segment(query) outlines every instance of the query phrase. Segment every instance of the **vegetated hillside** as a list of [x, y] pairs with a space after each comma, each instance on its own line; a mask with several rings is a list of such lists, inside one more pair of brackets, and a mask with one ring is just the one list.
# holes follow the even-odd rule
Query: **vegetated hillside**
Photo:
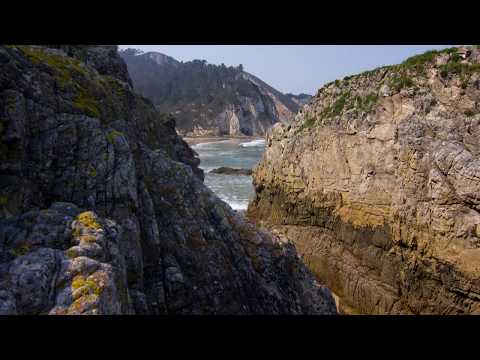
[[402, 64], [380, 68], [333, 82], [322, 87], [291, 125], [276, 125], [268, 135], [266, 151], [254, 174], [256, 197], [249, 209], [249, 215], [294, 242], [309, 268], [340, 297], [343, 311], [373, 314], [447, 314], [480, 313], [480, 102], [480, 48], [474, 46], [428, 52], [408, 59]]
[[132, 48], [120, 52], [127, 65], [136, 90], [151, 100], [160, 111], [173, 113], [177, 120], [177, 131], [183, 135], [190, 136], [220, 136], [224, 135], [243, 136], [264, 135], [267, 129], [277, 122], [287, 122], [292, 119], [299, 107], [298, 102], [276, 90], [256, 77], [244, 71], [242, 66], [232, 67], [212, 65], [200, 60], [180, 62], [168, 56], [154, 52], [143, 53]]

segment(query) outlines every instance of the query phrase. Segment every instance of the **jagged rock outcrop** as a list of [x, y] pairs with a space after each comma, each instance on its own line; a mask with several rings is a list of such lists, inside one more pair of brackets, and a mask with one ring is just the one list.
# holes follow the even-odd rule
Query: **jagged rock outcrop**
[[276, 125], [268, 135], [266, 153], [254, 173], [256, 196], [247, 213], [282, 236], [294, 241], [308, 267], [340, 297], [344, 311], [372, 314], [480, 314], [480, 140], [480, 51], [478, 46], [429, 52], [409, 59], [400, 65], [381, 68], [325, 85], [298, 115], [292, 125]]
[[160, 111], [173, 113], [177, 120], [177, 131], [185, 136], [263, 136], [268, 128], [278, 122], [289, 122], [299, 109], [299, 101], [283, 94], [254, 76], [244, 71], [242, 66], [236, 67], [217, 66], [198, 60], [187, 62], [180, 62], [164, 54], [153, 52], [143, 53], [132, 48], [120, 52], [127, 65], [136, 90], [151, 100]]
[[256, 228], [236, 213], [203, 184], [203, 173], [198, 167], [199, 162], [191, 148], [175, 133], [175, 119], [157, 112], [150, 101], [134, 93], [125, 65], [118, 55], [116, 46], [0, 46], [0, 314], [255, 314], [336, 313], [329, 290], [316, 282], [299, 259], [292, 245]]

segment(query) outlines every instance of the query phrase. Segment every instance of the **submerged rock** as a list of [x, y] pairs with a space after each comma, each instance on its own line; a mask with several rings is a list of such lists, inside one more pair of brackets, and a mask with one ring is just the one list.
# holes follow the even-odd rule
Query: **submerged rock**
[[135, 93], [125, 66], [114, 46], [0, 46], [0, 313], [5, 314], [277, 314], [336, 313], [332, 297], [325, 287], [317, 283], [298, 257], [292, 244], [278, 242], [272, 235], [258, 230], [233, 211], [203, 184], [203, 173], [194, 152], [175, 132], [175, 119], [157, 112], [151, 102]]
[[257, 196], [248, 209], [248, 215], [293, 241], [309, 268], [338, 295], [345, 311], [370, 314], [480, 314], [480, 157], [480, 49], [473, 47], [468, 49], [449, 49], [439, 52], [431, 52], [408, 59], [401, 65], [381, 68], [326, 85], [317, 94], [301, 111], [291, 126], [276, 125], [268, 135], [266, 151], [253, 176]]
[[222, 167], [214, 169], [209, 172], [215, 174], [235, 175], [244, 175], [248, 176], [253, 174], [251, 169], [242, 169], [226, 167]]

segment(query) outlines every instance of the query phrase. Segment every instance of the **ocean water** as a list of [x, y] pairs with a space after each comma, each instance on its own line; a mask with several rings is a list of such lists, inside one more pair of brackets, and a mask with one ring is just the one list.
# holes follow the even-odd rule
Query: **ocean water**
[[191, 146], [198, 154], [201, 161], [200, 166], [205, 172], [205, 184], [216, 193], [219, 197], [230, 205], [234, 210], [246, 210], [249, 202], [254, 198], [254, 188], [252, 184], [252, 177], [248, 176], [216, 174], [209, 174], [212, 169], [224, 166], [226, 167], [251, 169], [258, 163], [262, 156], [265, 146], [265, 139], [250, 140], [231, 139], [222, 141], [208, 142]]

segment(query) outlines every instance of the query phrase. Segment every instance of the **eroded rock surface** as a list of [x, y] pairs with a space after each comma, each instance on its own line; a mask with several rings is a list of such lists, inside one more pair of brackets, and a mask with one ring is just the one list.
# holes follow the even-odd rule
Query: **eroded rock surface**
[[254, 314], [336, 313], [330, 292], [315, 281], [298, 257], [293, 246], [249, 224], [203, 184], [203, 173], [198, 167], [199, 161], [192, 150], [175, 132], [175, 120], [156, 111], [150, 101], [134, 93], [125, 65], [118, 55], [116, 46], [1, 46], [0, 54], [0, 313], [7, 314]]
[[0, 220], [0, 242], [2, 250], [2, 270], [0, 274], [0, 314], [129, 314], [131, 306], [128, 296], [125, 260], [119, 249], [122, 229], [112, 221], [98, 218], [93, 212], [83, 212], [73, 204], [65, 203], [54, 203], [48, 210], [32, 210], [20, 216]]
[[409, 59], [400, 65], [378, 69], [326, 85], [301, 111], [291, 126], [278, 124], [269, 133], [264, 157], [254, 172], [256, 196], [248, 211], [249, 217], [262, 220], [265, 225], [294, 242], [309, 268], [339, 296], [346, 311], [373, 314], [447, 314], [480, 313], [480, 158], [480, 64], [480, 51], [476, 46], [428, 53]]

